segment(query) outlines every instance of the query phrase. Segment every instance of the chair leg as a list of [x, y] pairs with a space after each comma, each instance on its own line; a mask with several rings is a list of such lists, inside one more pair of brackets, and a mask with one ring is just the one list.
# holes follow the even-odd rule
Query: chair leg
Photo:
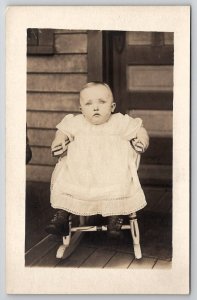
[[[71, 255], [78, 245], [80, 241], [84, 235], [84, 232], [80, 231], [74, 232], [71, 239], [72, 225], [72, 219], [70, 215], [69, 220], [69, 235], [65, 236], [63, 236], [63, 243], [58, 249], [56, 254], [56, 258], [63, 259], [65, 259]], [[84, 216], [80, 217], [80, 225], [78, 226], [83, 226], [87, 217], [82, 217]]]
[[89, 218], [88, 217], [82, 216], [79, 217], [80, 222], [79, 226], [83, 226], [85, 224], [85, 220]]
[[136, 213], [133, 213], [129, 215], [129, 219], [130, 223], [131, 232], [133, 240], [134, 252], [136, 259], [141, 259], [142, 257], [141, 249], [140, 244], [140, 236], [138, 224], [137, 219]]
[[59, 246], [59, 247], [56, 254], [56, 258], [65, 258], [65, 252], [66, 250], [69, 246], [71, 239], [71, 232], [72, 222], [72, 218], [70, 215], [69, 220], [69, 234], [67, 236], [63, 236], [63, 244]]

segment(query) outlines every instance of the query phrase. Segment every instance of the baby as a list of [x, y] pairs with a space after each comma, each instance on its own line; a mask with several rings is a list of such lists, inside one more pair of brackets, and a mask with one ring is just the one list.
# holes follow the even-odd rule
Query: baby
[[140, 154], [144, 152], [148, 147], [149, 141], [148, 135], [142, 124], [142, 120], [118, 113], [113, 113], [116, 105], [114, 102], [111, 90], [107, 84], [99, 82], [92, 82], [85, 85], [80, 92], [80, 109], [82, 113], [76, 116], [69, 114], [57, 125], [57, 130], [55, 138], [52, 144], [52, 151], [53, 155], [61, 155], [52, 175], [51, 184], [51, 204], [53, 208], [58, 209], [57, 212], [46, 229], [47, 233], [67, 235], [69, 230], [68, 220], [71, 213], [79, 216], [101, 215], [108, 218], [107, 229], [112, 232], [120, 230], [123, 220], [123, 215], [128, 215], [141, 209], [146, 205], [145, 197], [139, 181], [137, 171]]

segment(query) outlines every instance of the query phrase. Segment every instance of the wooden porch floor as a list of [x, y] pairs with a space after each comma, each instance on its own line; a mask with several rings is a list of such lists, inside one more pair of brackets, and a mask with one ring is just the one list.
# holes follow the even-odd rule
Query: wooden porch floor
[[[145, 254], [142, 259], [139, 260], [135, 259], [131, 243], [125, 244], [126, 239], [122, 240], [122, 243], [109, 241], [107, 244], [106, 237], [99, 240], [99, 243], [92, 244], [90, 243], [91, 239], [87, 238], [87, 232], [81, 242], [70, 256], [64, 260], [56, 258], [56, 252], [62, 241], [51, 235], [48, 236], [35, 246], [26, 253], [26, 267], [56, 267], [89, 268], [107, 268], [142, 269], [167, 269], [171, 268], [171, 258], [164, 257], [163, 259], [156, 257], [149, 257]], [[106, 246], [104, 243], [106, 242]], [[111, 244], [109, 247], [110, 242]]]
[[[80, 242], [72, 254], [64, 260], [56, 258], [56, 251], [63, 241], [59, 238], [51, 235], [41, 237], [38, 242], [27, 248], [25, 259], [26, 267], [38, 267], [93, 268], [107, 268], [152, 269], [167, 269], [171, 268], [172, 254], [172, 215], [171, 204], [172, 202], [171, 189], [149, 188], [145, 192], [152, 200], [147, 208], [138, 213], [138, 221], [140, 230], [141, 242], [141, 246], [143, 258], [137, 261], [134, 256], [131, 234], [129, 230], [121, 231], [121, 235], [115, 239], [109, 238], [106, 232], [85, 232]], [[46, 220], [42, 226], [45, 227]]]

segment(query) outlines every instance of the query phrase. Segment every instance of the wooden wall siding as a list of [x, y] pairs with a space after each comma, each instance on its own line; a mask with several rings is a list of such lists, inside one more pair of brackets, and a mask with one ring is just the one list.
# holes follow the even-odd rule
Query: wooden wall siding
[[144, 65], [142, 66], [149, 65], [160, 65], [158, 66], [167, 65], [173, 65], [174, 57], [174, 50], [172, 45], [160, 46], [154, 46], [154, 47], [150, 45], [130, 45], [127, 50], [126, 57], [128, 66], [129, 65]]
[[87, 33], [87, 30], [80, 30], [66, 29], [54, 29], [54, 33], [57, 34], [76, 34], [83, 33]]
[[173, 108], [173, 92], [156, 92], [154, 91], [146, 93], [145, 92], [137, 91], [133, 92], [133, 91], [127, 93], [126, 106], [129, 110], [136, 109], [141, 109], [141, 108], [149, 110], [172, 110]]
[[172, 91], [173, 87], [173, 67], [171, 66], [128, 66], [127, 69], [127, 86], [128, 90], [133, 91]]
[[157, 164], [151, 165], [146, 165], [140, 164], [140, 166], [138, 172], [140, 180], [142, 183], [143, 184], [151, 184], [155, 185], [163, 183], [164, 187], [167, 183], [167, 185], [171, 185], [172, 179], [172, 166], [168, 165], [155, 165]]
[[40, 56], [32, 56], [28, 57], [27, 64], [27, 72], [30, 73], [83, 73], [87, 73], [87, 54], [82, 54], [74, 55], [70, 54], [66, 55], [62, 54], [64, 55], [45, 56], [44, 57]]
[[51, 147], [45, 147], [47, 148], [33, 146], [31, 147], [32, 151], [32, 157], [31, 164], [35, 165], [39, 165], [41, 161], [42, 163], [42, 165], [46, 165], [53, 166], [56, 164], [57, 160], [57, 158], [52, 157], [51, 152]]
[[43, 55], [27, 56], [27, 114], [28, 136], [33, 155], [31, 162], [27, 167], [27, 180], [32, 181], [38, 181], [49, 182], [50, 178], [56, 159], [51, 157], [50, 147], [55, 134], [55, 127], [65, 115], [71, 112], [79, 113], [79, 92], [81, 88], [87, 81], [87, 40], [87, 31], [83, 30], [60, 30], [58, 29], [54, 31], [54, 55], [48, 56]]
[[147, 130], [150, 136], [155, 137], [171, 137], [172, 135], [172, 111], [158, 111], [154, 110], [150, 111], [146, 110], [131, 110], [133, 111], [129, 111], [129, 115], [133, 117], [138, 117], [142, 118], [144, 126]]
[[141, 164], [152, 164], [161, 165], [159, 164], [167, 165], [171, 165], [172, 163], [172, 138], [170, 137], [152, 137], [151, 135], [150, 140], [150, 142], [149, 147], [145, 153], [141, 156]]
[[68, 111], [79, 112], [79, 94], [78, 92], [74, 93], [41, 93], [38, 92], [34, 93], [28, 93], [27, 96], [27, 108], [28, 110], [47, 111], [55, 111], [66, 112]]
[[132, 32], [132, 31], [127, 33], [127, 44], [130, 45], [151, 45], [152, 39], [152, 33], [150, 32]]
[[[30, 146], [37, 146], [42, 147], [42, 150], [45, 147], [50, 147], [55, 135], [55, 128], [52, 130], [42, 129], [38, 129], [34, 128], [30, 129], [28, 127], [28, 134]], [[39, 162], [42, 163], [42, 161]]]
[[27, 79], [27, 91], [40, 92], [78, 92], [87, 81], [87, 75], [85, 74], [28, 74]]
[[82, 34], [78, 33], [80, 34], [55, 34], [55, 52], [60, 54], [67, 53], [73, 53], [71, 54], [80, 53], [87, 53], [87, 35], [86, 33]]
[[172, 32], [165, 32], [164, 35], [165, 45], [173, 45], [174, 43], [174, 33]]
[[54, 38], [53, 29], [42, 29], [31, 28], [27, 29], [27, 53], [33, 55], [41, 54], [44, 55], [50, 54], [50, 55], [54, 54], [54, 46], [53, 48]]
[[42, 112], [38, 111], [28, 111], [27, 114], [28, 124], [29, 128], [40, 128], [45, 129], [43, 128], [50, 129], [55, 129], [57, 124], [64, 118], [66, 114], [63, 112], [58, 112], [46, 111]]
[[[154, 39], [154, 34], [156, 33], [148, 32], [134, 32], [130, 31], [132, 32], [127, 32], [127, 38], [126, 40], [128, 45], [151, 45]], [[167, 32], [163, 33], [163, 35], [163, 41], [164, 45], [173, 45], [173, 32]], [[158, 33], [161, 34], [162, 34], [162, 33]]]
[[26, 166], [26, 179], [27, 181], [40, 182], [50, 182], [52, 173], [54, 169], [54, 167], [53, 166], [49, 166], [45, 165], [45, 166], [40, 164], [38, 165], [32, 165], [30, 164]]

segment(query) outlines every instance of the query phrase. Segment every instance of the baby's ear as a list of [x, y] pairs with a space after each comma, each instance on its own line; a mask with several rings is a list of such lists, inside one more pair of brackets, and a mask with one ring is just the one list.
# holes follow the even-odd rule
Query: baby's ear
[[116, 103], [114, 101], [111, 106], [111, 110], [113, 113], [116, 107]]

